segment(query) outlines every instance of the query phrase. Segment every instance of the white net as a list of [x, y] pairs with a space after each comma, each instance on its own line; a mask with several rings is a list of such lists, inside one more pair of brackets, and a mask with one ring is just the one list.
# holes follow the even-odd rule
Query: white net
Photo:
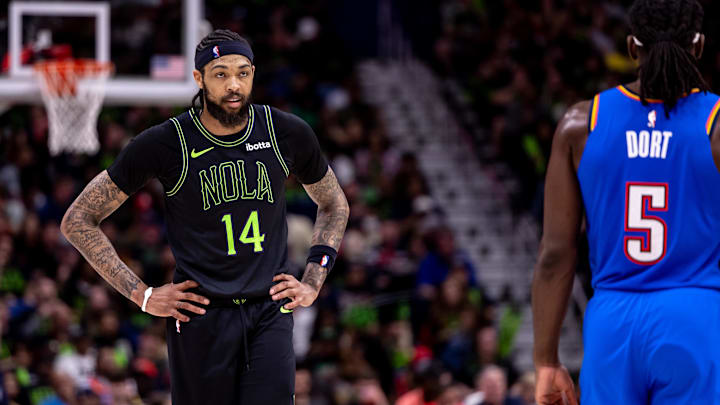
[[96, 130], [98, 114], [105, 94], [105, 87], [107, 80], [113, 69], [112, 64], [82, 59], [53, 61], [38, 62], [35, 66], [35, 70], [48, 116], [49, 124], [49, 134], [48, 145], [50, 154], [54, 156], [64, 152], [76, 154], [96, 154], [100, 147]]

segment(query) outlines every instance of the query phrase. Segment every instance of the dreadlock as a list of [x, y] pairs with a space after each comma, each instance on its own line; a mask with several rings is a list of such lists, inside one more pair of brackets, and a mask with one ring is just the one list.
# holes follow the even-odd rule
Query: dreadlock
[[654, 98], [663, 100], [666, 117], [677, 104], [678, 100], [695, 88], [705, 91], [710, 90], [697, 67], [697, 60], [690, 51], [696, 34], [701, 31], [704, 14], [702, 7], [697, 0], [636, 0], [630, 10], [630, 26], [632, 34], [642, 43], [647, 56], [639, 68], [639, 74], [641, 78], [640, 95], [643, 104], [647, 104], [646, 98]]
[[[202, 39], [196, 47], [196, 54], [201, 51], [218, 43], [224, 41], [238, 41], [243, 42], [249, 46], [249, 44], [247, 40], [235, 32], [225, 29], [219, 29], [211, 32]], [[203, 89], [199, 89], [198, 91], [191, 101], [191, 106], [196, 109], [202, 108], [203, 93]], [[200, 100], [199, 106], [196, 105], [196, 101]], [[204, 67], [201, 72], [204, 77]]]

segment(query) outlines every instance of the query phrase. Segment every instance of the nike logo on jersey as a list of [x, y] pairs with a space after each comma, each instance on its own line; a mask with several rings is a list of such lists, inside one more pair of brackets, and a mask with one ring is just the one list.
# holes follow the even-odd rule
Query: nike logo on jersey
[[271, 146], [270, 142], [259, 142], [255, 144], [246, 144], [246, 151], [253, 151], [263, 149], [271, 148]]
[[293, 312], [293, 310], [289, 310], [284, 307], [284, 305], [281, 305], [280, 308], [280, 312], [284, 314], [291, 313]]
[[208, 152], [213, 149], [215, 148], [213, 147], [209, 147], [209, 148], [196, 152], [194, 148], [193, 149], [191, 152], [191, 158], [196, 158]]

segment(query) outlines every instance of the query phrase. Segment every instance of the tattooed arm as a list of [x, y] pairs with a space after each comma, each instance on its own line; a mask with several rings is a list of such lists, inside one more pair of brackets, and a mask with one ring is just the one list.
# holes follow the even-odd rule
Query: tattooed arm
[[[101, 276], [119, 292], [139, 306], [143, 304], [144, 292], [148, 286], [140, 280], [137, 276], [119, 257], [109, 240], [99, 227], [100, 222], [116, 210], [128, 197], [112, 180], [104, 170], [90, 182], [72, 204], [65, 214], [61, 224], [61, 231]], [[206, 298], [183, 292], [186, 288], [192, 288], [198, 286], [193, 280], [175, 285], [169, 284], [154, 290], [147, 306], [147, 312], [159, 316], [172, 316], [182, 321], [190, 319], [176, 310], [180, 308], [199, 313], [204, 310], [179, 300], [183, 299], [206, 303]]]
[[332, 169], [328, 168], [326, 175], [319, 181], [313, 184], [303, 186], [311, 198], [318, 206], [317, 216], [312, 239], [312, 245], [326, 245], [338, 250], [340, 246], [348, 219], [349, 213], [349, 208], [348, 203]]
[[[339, 250], [349, 216], [349, 208], [348, 203], [332, 169], [328, 168], [326, 175], [318, 182], [308, 185], [304, 185], [305, 190], [318, 207], [317, 215], [311, 245], [326, 245]], [[327, 270], [314, 263], [309, 263], [304, 274], [302, 281], [308, 284], [319, 292], [327, 274]]]
[[[312, 245], [326, 245], [338, 250], [347, 224], [349, 213], [349, 207], [345, 196], [336, 178], [332, 169], [328, 167], [327, 173], [320, 181], [304, 186], [309, 196], [319, 206], [312, 239]], [[308, 263], [301, 282], [297, 281], [293, 276], [285, 274], [277, 275], [272, 281], [281, 281], [269, 291], [274, 301], [287, 297], [293, 297], [293, 302], [285, 305], [285, 309], [292, 309], [301, 305], [306, 307], [312, 304], [316, 298], [322, 286], [327, 275], [327, 269], [316, 263]]]
[[61, 230], [66, 237], [80, 252], [99, 274], [119, 292], [137, 304], [142, 305], [142, 293], [147, 287], [120, 259], [109, 241], [99, 227], [100, 222], [108, 216], [127, 200], [128, 196], [113, 183], [105, 170], [90, 182], [66, 212], [61, 224]]

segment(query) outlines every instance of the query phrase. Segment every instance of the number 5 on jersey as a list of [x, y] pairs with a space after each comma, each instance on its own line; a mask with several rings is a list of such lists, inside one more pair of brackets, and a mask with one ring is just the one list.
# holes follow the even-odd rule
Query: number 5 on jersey
[[[265, 234], [260, 234], [259, 220], [257, 211], [252, 211], [249, 216], [241, 233], [239, 239], [242, 244], [254, 244], [254, 252], [263, 252], [262, 244], [265, 238]], [[236, 253], [233, 229], [231, 214], [225, 214], [221, 220], [225, 225], [228, 249], [228, 255], [235, 255]]]
[[664, 183], [645, 183], [627, 182], [626, 190], [625, 232], [645, 233], [643, 236], [625, 236], [623, 242], [626, 257], [635, 264], [644, 265], [651, 265], [659, 262], [665, 256], [667, 245], [667, 225], [662, 218], [648, 214], [647, 211], [663, 212], [668, 210], [668, 185]]

